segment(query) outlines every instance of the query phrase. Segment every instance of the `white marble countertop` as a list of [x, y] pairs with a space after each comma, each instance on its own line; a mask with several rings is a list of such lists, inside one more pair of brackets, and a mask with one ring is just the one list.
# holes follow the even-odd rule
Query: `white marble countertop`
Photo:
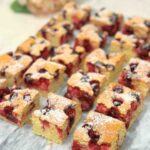
[[[38, 18], [31, 15], [16, 14], [11, 11], [9, 7], [10, 0], [0, 0], [0, 53], [7, 52], [5, 51], [15, 50], [16, 46], [19, 44], [30, 35], [34, 35], [36, 32], [49, 18]], [[31, 131], [31, 126], [27, 125], [20, 129], [3, 121], [0, 120], [0, 150], [50, 150], [48, 149], [57, 150], [69, 150], [71, 145], [71, 134], [66, 142], [62, 145], [54, 145], [51, 147], [47, 145], [47, 141], [37, 136], [33, 135]], [[138, 120], [129, 131], [126, 140], [122, 146], [121, 150], [150, 150], [150, 133], [149, 135], [150, 127], [150, 102], [148, 99], [145, 104], [144, 110], [140, 116]], [[150, 17], [150, 0], [78, 0], [78, 3], [88, 2], [93, 8], [98, 9], [102, 7], [106, 7], [116, 11], [120, 11], [127, 16], [133, 16], [138, 15], [148, 17]]]

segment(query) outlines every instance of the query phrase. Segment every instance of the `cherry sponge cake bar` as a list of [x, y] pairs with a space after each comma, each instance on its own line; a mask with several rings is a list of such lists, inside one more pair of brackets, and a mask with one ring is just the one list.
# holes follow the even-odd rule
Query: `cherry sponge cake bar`
[[68, 44], [64, 44], [60, 46], [53, 51], [55, 51], [53, 56], [49, 58], [49, 60], [59, 63], [65, 66], [66, 68], [65, 73], [69, 76], [77, 70], [79, 66], [80, 62], [80, 51], [78, 54], [77, 49], [78, 48], [74, 49]]
[[72, 150], [117, 150], [122, 143], [126, 134], [126, 131], [125, 126], [123, 122], [108, 116], [96, 112], [90, 111], [85, 119], [83, 125], [76, 129], [76, 130], [73, 137], [73, 141]]
[[30, 114], [34, 109], [38, 107], [39, 103], [39, 94], [37, 90], [25, 89], [20, 89], [14, 88], [9, 91], [10, 92], [2, 93], [2, 95], [0, 101], [0, 118], [7, 120], [18, 125], [18, 126], [22, 126], [28, 119]]
[[65, 96], [69, 98], [80, 102], [83, 111], [87, 111], [92, 108], [94, 102], [99, 93], [103, 90], [105, 83], [106, 79], [105, 76], [98, 73], [86, 73], [81, 70], [72, 75], [67, 82], [67, 91], [65, 95]]
[[137, 38], [147, 40], [149, 38], [150, 32], [150, 19], [146, 19], [142, 17], [138, 16], [135, 16], [130, 18], [126, 20], [125, 21], [123, 27], [123, 33], [128, 34], [134, 34]]
[[97, 102], [96, 111], [115, 118], [125, 122], [125, 124], [127, 128], [131, 126], [132, 124], [137, 118], [143, 107], [143, 97], [137, 92], [128, 88], [117, 83], [111, 83], [105, 91], [101, 94], [97, 100]]
[[91, 15], [90, 20], [90, 22], [94, 24], [95, 25], [100, 28], [101, 31], [105, 31], [109, 33], [108, 34], [112, 36], [113, 35], [118, 31], [119, 31], [122, 25], [123, 21], [123, 15], [115, 12], [112, 12], [111, 10], [104, 8], [100, 9], [97, 13], [96, 11], [95, 15]]
[[44, 137], [49, 140], [51, 140], [57, 143], [62, 143], [70, 132], [73, 127], [75, 127], [81, 116], [81, 109], [80, 104], [76, 102], [61, 96], [53, 94], [54, 93], [49, 93], [48, 96], [47, 104], [44, 108], [39, 110], [35, 110], [32, 115], [32, 119], [33, 131], [35, 134], [40, 135]]
[[101, 35], [94, 30], [95, 29], [90, 29], [88, 30], [84, 28], [83, 28], [80, 33], [76, 36], [75, 40], [74, 47], [81, 46], [85, 48], [86, 52], [88, 52], [88, 53], [92, 51], [97, 48], [104, 47], [106, 43], [107, 39], [107, 34], [105, 32]]
[[86, 4], [79, 6], [77, 6], [75, 2], [69, 2], [71, 3], [67, 3], [62, 10], [59, 15], [60, 19], [65, 20], [67, 20], [73, 23], [75, 27], [75, 28], [79, 29], [81, 27], [89, 21], [91, 11], [91, 7], [88, 5], [84, 5]]
[[19, 53], [14, 54], [12, 53], [8, 53], [10, 54], [5, 54], [0, 56], [0, 78], [5, 78], [7, 81], [8, 86], [11, 86], [15, 84], [20, 84], [21, 81], [22, 83], [22, 78], [23, 74], [32, 62], [32, 58], [30, 56], [21, 54]]
[[39, 32], [37, 34], [38, 37], [42, 37], [46, 39], [51, 42], [52, 47], [56, 47], [60, 46], [60, 45], [70, 41], [71, 37], [72, 37], [73, 29], [74, 29], [73, 24], [67, 21], [59, 21], [55, 19], [51, 19], [45, 26], [41, 28]]
[[106, 52], [102, 49], [96, 49], [88, 55], [85, 59], [84, 66], [84, 70], [87, 72], [95, 72], [100, 73], [106, 76], [106, 77], [108, 81], [109, 82], [115, 79], [121, 70], [123, 66], [125, 57], [124, 58], [124, 54], [120, 53], [112, 53], [106, 54]]
[[35, 60], [40, 57], [46, 59], [47, 59], [52, 52], [51, 47], [51, 43], [47, 40], [41, 37], [35, 37], [31, 36], [20, 45], [18, 47], [16, 51], [16, 52], [25, 54], [30, 55], [33, 59], [34, 60]]
[[126, 58], [127, 61], [133, 57], [135, 57], [137, 55], [137, 51], [141, 45], [142, 45], [144, 41], [142, 40], [137, 39], [135, 35], [131, 34], [133, 35], [127, 35], [120, 32], [117, 32], [115, 35], [114, 39], [112, 39], [110, 47], [110, 50], [114, 52], [121, 52], [125, 54]]
[[38, 59], [37, 59], [25, 73], [23, 79], [24, 79], [24, 83], [27, 87], [34, 88], [40, 91], [40, 94], [44, 96], [45, 95], [46, 95], [48, 91], [56, 91], [58, 87], [62, 84], [64, 80], [64, 76], [65, 66], [62, 65], [54, 62], [43, 60], [45, 59], [40, 58]]
[[142, 96], [147, 96], [149, 94], [150, 88], [150, 62], [142, 60], [138, 58], [132, 58], [129, 62], [124, 68], [121, 73], [119, 77], [119, 83], [123, 85], [133, 89], [140, 92], [140, 93], [144, 95]]

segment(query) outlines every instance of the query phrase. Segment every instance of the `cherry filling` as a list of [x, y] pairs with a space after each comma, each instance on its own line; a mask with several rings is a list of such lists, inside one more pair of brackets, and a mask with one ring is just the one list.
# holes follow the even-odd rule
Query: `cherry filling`
[[99, 94], [100, 90], [100, 83], [97, 81], [93, 81], [95, 80], [91, 81], [90, 80], [90, 85], [91, 85], [94, 92], [94, 96], [97, 96]]
[[80, 144], [79, 143], [79, 142], [74, 140], [72, 146], [72, 150], [82, 150], [86, 149], [86, 147]]
[[122, 30], [123, 33], [128, 35], [133, 34], [134, 34], [134, 32], [132, 28], [127, 25], [125, 25]]
[[64, 26], [63, 24], [63, 29], [64, 27], [67, 32], [65, 36], [64, 34], [60, 39], [60, 44], [61, 44], [65, 43], [69, 41], [71, 36], [72, 36], [72, 32], [73, 32], [70, 25], [69, 24], [65, 24]]
[[67, 67], [66, 71], [65, 71], [68, 76], [71, 76], [72, 75], [74, 71], [73, 70], [74, 66], [71, 62], [70, 64], [66, 65], [66, 69]]
[[150, 79], [150, 70], [147, 75]]
[[41, 57], [45, 59], [47, 59], [48, 58], [50, 54], [50, 50], [47, 48], [45, 48], [41, 53]]
[[112, 23], [112, 25], [106, 25], [102, 27], [103, 32], [104, 31], [107, 31], [111, 37], [112, 36], [120, 29], [121, 20], [123, 19], [119, 18], [118, 19], [118, 15], [114, 13], [110, 18], [110, 20]]
[[10, 88], [6, 88], [4, 89], [0, 89], [0, 103], [4, 101], [5, 101], [4, 98], [4, 96], [10, 94], [11, 93], [11, 89]]
[[[109, 144], [103, 144], [99, 145], [95, 144], [91, 144], [88, 146], [88, 150], [110, 150], [110, 148]], [[73, 150], [83, 150], [87, 149], [87, 147], [83, 145], [79, 144], [79, 142], [74, 140], [73, 142], [72, 149]]]
[[85, 51], [90, 52], [94, 49], [93, 48], [89, 40], [87, 39], [86, 38], [83, 42], [83, 47], [87, 50]]
[[60, 40], [60, 44], [63, 44], [69, 41], [70, 37], [70, 35], [66, 34], [67, 35], [63, 35]]
[[93, 47], [88, 39], [85, 39], [81, 45], [81, 43], [77, 38], [75, 41], [74, 48], [75, 48], [80, 45], [81, 46], [83, 46], [85, 48], [86, 52], [91, 52], [93, 49]]
[[88, 62], [87, 67], [89, 72], [94, 72], [101, 73], [102, 69], [103, 68], [104, 68], [109, 71], [114, 71], [115, 69], [114, 65], [110, 64], [105, 64], [99, 61], [98, 60], [95, 64], [89, 63]]
[[132, 81], [132, 73], [126, 70], [124, 70], [121, 74], [119, 78], [119, 83], [123, 85], [128, 87], [133, 88]]
[[101, 41], [100, 47], [105, 47], [105, 46], [107, 42], [108, 33], [106, 32], [105, 32], [101, 35], [100, 36], [102, 40], [102, 43]]
[[50, 127], [50, 126], [49, 122], [45, 120], [41, 120], [43, 130], [44, 129], [46, 129]]
[[79, 16], [74, 15], [73, 18], [73, 23], [76, 29], [80, 29], [82, 26], [88, 22], [90, 17], [90, 13], [89, 13], [86, 18], [85, 18], [81, 20], [77, 17]]
[[6, 69], [9, 67], [7, 65], [1, 69], [0, 74], [1, 76], [5, 76], [6, 74]]
[[13, 114], [14, 107], [10, 106], [7, 106], [3, 109], [5, 110], [0, 110], [0, 114], [5, 117], [9, 120], [17, 124], [19, 121]]
[[140, 57], [142, 59], [146, 59], [150, 60], [150, 55], [149, 57], [150, 49], [150, 44], [146, 43], [148, 44], [145, 44], [141, 46], [139, 46], [138, 49], [137, 47], [135, 51], [136, 51], [138, 57]]
[[33, 80], [31, 76], [33, 75], [29, 73], [30, 74], [26, 74], [25, 77], [25, 79], [24, 80], [26, 84], [30, 87], [34, 87], [41, 90], [46, 91], [48, 91], [50, 83], [51, 82], [47, 79], [43, 78], [41, 78], [37, 80]]
[[88, 135], [90, 138], [89, 145], [92, 144], [96, 144], [98, 141], [100, 137], [99, 133], [98, 133], [95, 131], [94, 131], [92, 126], [88, 124], [84, 124], [82, 127], [87, 129], [88, 131]]
[[69, 86], [67, 90], [67, 93], [64, 95], [68, 98], [73, 99], [79, 99], [81, 103], [82, 110], [85, 111], [87, 111], [93, 106], [94, 98], [95, 100], [94, 96], [91, 96], [87, 93], [83, 91], [82, 91], [77, 87], [73, 87]]
[[67, 64], [64, 64], [66, 63], [61, 60], [59, 60], [59, 63], [65, 65], [66, 67], [65, 73], [69, 76], [67, 77], [70, 77], [74, 71], [75, 66], [73, 66], [75, 65], [71, 63]]
[[67, 24], [63, 25], [63, 28], [65, 28], [67, 32], [68, 37], [69, 36], [73, 36], [72, 35], [73, 30], [71, 25], [70, 24]]
[[75, 118], [76, 112], [74, 107], [72, 106], [70, 106], [63, 111], [65, 112], [69, 119], [68, 130], [67, 128], [68, 135], [69, 133], [69, 132], [75, 120]]
[[101, 113], [102, 113], [107, 115], [108, 111], [108, 108], [103, 104], [99, 103], [98, 105], [97, 103], [96, 110], [94, 111]]

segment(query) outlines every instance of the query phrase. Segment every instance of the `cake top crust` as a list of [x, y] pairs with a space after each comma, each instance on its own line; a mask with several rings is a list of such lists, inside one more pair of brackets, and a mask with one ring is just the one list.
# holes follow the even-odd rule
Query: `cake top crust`
[[107, 71], [112, 71], [114, 70], [116, 66], [119, 62], [124, 60], [124, 54], [120, 53], [110, 53], [109, 55], [105, 53], [106, 52], [102, 49], [97, 49], [95, 50], [88, 55], [85, 60], [85, 64], [89, 64], [89, 63], [94, 65], [99, 68], [100, 68], [101, 73], [103, 73]]
[[[143, 60], [142, 60], [138, 58], [132, 58], [127, 66], [125, 66], [124, 70], [127, 70], [127, 72], [131, 79], [142, 81], [144, 81], [144, 82], [149, 84], [150, 82], [150, 62]], [[134, 69], [130, 67], [134, 66], [133, 65], [135, 66]]]
[[62, 96], [57, 95], [53, 93], [49, 93], [48, 95], [47, 106], [43, 108], [40, 110], [38, 110], [34, 111], [34, 115], [38, 117], [40, 117], [41, 120], [46, 120], [51, 123], [58, 126], [59, 127], [65, 126], [64, 125], [68, 120], [67, 121], [68, 117], [67, 114], [65, 112], [66, 109], [72, 107], [70, 108], [75, 108], [77, 104], [76, 102]]
[[99, 84], [101, 87], [104, 83], [106, 79], [105, 76], [98, 73], [91, 72], [89, 73], [83, 73], [81, 70], [77, 72], [72, 75], [69, 79], [67, 83], [69, 86], [73, 87], [77, 87], [81, 90], [87, 93], [92, 96], [94, 95], [93, 87], [92, 86], [92, 82], [96, 82], [95, 81], [99, 83]]
[[65, 69], [65, 66], [54, 62], [43, 60], [45, 59], [40, 58], [36, 60], [29, 69], [25, 72], [24, 77], [29, 74], [30, 74], [30, 76], [31, 78], [37, 80], [35, 79], [45, 78], [51, 80], [55, 78], [55, 77], [58, 73], [60, 74], [64, 73]]
[[76, 140], [80, 143], [82, 144], [86, 144], [87, 145], [91, 139], [89, 136], [88, 131], [91, 130], [92, 130], [98, 134], [95, 135], [99, 135], [99, 139], [98, 137], [97, 142], [98, 145], [105, 144], [110, 144], [114, 141], [113, 140], [117, 138], [120, 132], [124, 130], [125, 132], [125, 128], [124, 123], [118, 120], [108, 116], [92, 111], [90, 112], [89, 112], [86, 118], [82, 127], [80, 127], [75, 131], [74, 136], [74, 140]]
[[133, 102], [137, 102], [137, 103], [141, 104], [143, 103], [143, 99], [141, 95], [139, 95], [141, 94], [137, 92], [133, 90], [132, 90], [129, 88], [121, 85], [117, 83], [111, 83], [108, 87], [99, 97], [97, 101], [98, 104], [104, 104], [108, 109], [113, 107], [117, 107], [117, 108], [121, 114], [122, 114], [126, 115], [129, 109], [130, 111], [131, 107], [131, 106]]
[[9, 94], [5, 95], [0, 103], [0, 110], [2, 110], [6, 108], [7, 107], [9, 107], [13, 109], [13, 113], [16, 114], [21, 117], [21, 115], [22, 115], [25, 108], [33, 103], [37, 100], [37, 98], [38, 94], [39, 94], [37, 90], [31, 89], [25, 88], [27, 89], [15, 89], [15, 88], [11, 90]]
[[32, 36], [30, 37], [25, 41], [17, 48], [17, 52], [19, 52], [32, 55], [36, 56], [40, 56], [41, 52], [46, 49], [50, 50], [51, 46], [51, 43], [47, 40], [41, 37], [34, 37]]

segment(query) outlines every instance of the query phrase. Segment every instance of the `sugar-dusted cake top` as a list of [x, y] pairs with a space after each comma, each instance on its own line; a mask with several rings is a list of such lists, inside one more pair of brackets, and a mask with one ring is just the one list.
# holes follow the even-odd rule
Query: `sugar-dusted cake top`
[[47, 106], [40, 110], [38, 110], [34, 111], [34, 115], [41, 118], [41, 120], [47, 120], [47, 121], [52, 123], [53, 124], [58, 126], [61, 127], [66, 123], [67, 123], [68, 119], [67, 121], [68, 117], [67, 114], [65, 112], [66, 109], [71, 107], [74, 108], [75, 108], [76, 102], [62, 96], [61, 96], [51, 93], [48, 94]]
[[114, 53], [106, 54], [104, 50], [102, 49], [97, 49], [95, 50], [89, 54], [86, 58], [85, 63], [88, 64], [88, 63], [92, 64], [101, 69], [101, 72], [109, 71], [113, 71], [118, 63], [119, 62], [124, 60], [124, 55], [121, 53]]
[[7, 95], [3, 97], [0, 103], [0, 110], [1, 110], [5, 109], [9, 107], [11, 110], [12, 108], [13, 113], [16, 113], [19, 117], [19, 113], [21, 116], [22, 112], [26, 106], [31, 104], [34, 103], [35, 100], [38, 100], [35, 98], [38, 98], [38, 91], [33, 89], [29, 89], [27, 88], [25, 89], [12, 89]]
[[147, 83], [150, 83], [150, 62], [143, 60], [142, 60], [138, 58], [132, 58], [129, 63], [124, 69], [125, 70], [127, 70], [127, 73], [131, 79], [133, 79], [143, 81]]
[[2, 61], [0, 59], [0, 62], [3, 62], [1, 63], [0, 68], [0, 72], [1, 76], [9, 76], [9, 75], [13, 76], [17, 75], [21, 73], [31, 64], [32, 60], [32, 58], [30, 56], [21, 54], [19, 53], [15, 53], [17, 54], [12, 54], [12, 56], [7, 56], [6, 54], [3, 58], [2, 56]]
[[37, 79], [43, 78], [50, 79], [56, 78], [54, 77], [57, 76], [59, 74], [63, 73], [65, 69], [65, 66], [62, 65], [54, 62], [43, 60], [45, 59], [40, 58], [34, 62], [30, 68], [26, 71], [24, 76], [30, 75], [30, 79], [31, 78], [36, 80]]
[[17, 52], [26, 53], [28, 53], [35, 56], [40, 56], [41, 52], [46, 49], [50, 50], [51, 46], [51, 43], [47, 40], [41, 37], [32, 37], [34, 36], [30, 37], [25, 41], [17, 48]]
[[93, 87], [94, 85], [92, 86], [92, 82], [94, 84], [94, 82], [98, 82], [98, 83], [100, 86], [104, 84], [106, 78], [105, 77], [105, 76], [98, 73], [90, 72], [92, 73], [83, 73], [81, 70], [75, 73], [69, 78], [68, 82], [67, 82], [69, 86], [74, 87], [76, 87], [85, 92], [89, 94], [89, 95], [93, 95], [94, 93]]
[[91, 16], [91, 21], [95, 21], [96, 20], [102, 24], [103, 25], [107, 25], [105, 24], [110, 25], [111, 25], [115, 23], [118, 19], [121, 15], [122, 17], [122, 14], [118, 13], [116, 13], [108, 9], [104, 8], [100, 9], [97, 13], [96, 11], [95, 16]]
[[139, 95], [141, 94], [137, 92], [133, 90], [132, 90], [129, 88], [121, 85], [117, 83], [111, 83], [108, 87], [99, 97], [97, 101], [98, 104], [102, 104], [108, 108], [108, 109], [113, 107], [117, 107], [117, 108], [121, 114], [127, 114], [128, 110], [130, 110], [132, 106], [132, 103], [135, 102], [140, 103], [138, 104], [143, 103], [143, 99], [141, 95]]
[[76, 140], [80, 142], [82, 144], [88, 144], [90, 140], [95, 140], [90, 137], [90, 131], [93, 132], [94, 136], [95, 134], [96, 136], [95, 142], [99, 145], [104, 144], [111, 144], [115, 138], [117, 138], [120, 132], [124, 130], [125, 130], [125, 128], [124, 123], [118, 120], [108, 116], [96, 112], [90, 111], [92, 112], [89, 112], [85, 120], [83, 125], [76, 130], [74, 134], [74, 140]]
[[135, 35], [127, 35], [120, 32], [117, 32], [115, 36], [114, 40], [120, 42], [118, 43], [130, 45], [134, 47], [135, 47], [137, 42], [138, 42], [137, 37], [136, 39]]

